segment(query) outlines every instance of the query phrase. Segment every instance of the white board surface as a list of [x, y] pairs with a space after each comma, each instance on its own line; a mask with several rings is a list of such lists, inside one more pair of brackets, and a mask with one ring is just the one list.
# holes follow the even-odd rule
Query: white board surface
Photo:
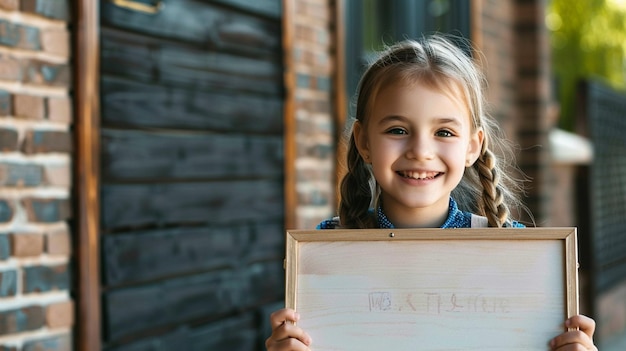
[[572, 256], [571, 229], [551, 238], [531, 228], [498, 230], [472, 229], [446, 230], [446, 236], [439, 240], [442, 230], [395, 230], [392, 238], [389, 231], [372, 231], [357, 233], [348, 230], [332, 234], [326, 231], [309, 232], [310, 241], [302, 231], [299, 239], [292, 238], [287, 265], [287, 306], [296, 308], [302, 317], [299, 324], [314, 340], [312, 350], [546, 350], [548, 341], [563, 331], [562, 321], [577, 311], [577, 285], [575, 268], [568, 271], [568, 256]]

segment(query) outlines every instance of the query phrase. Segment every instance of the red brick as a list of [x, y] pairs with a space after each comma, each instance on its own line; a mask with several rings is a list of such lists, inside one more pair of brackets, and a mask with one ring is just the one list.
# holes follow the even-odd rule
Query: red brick
[[67, 290], [70, 286], [70, 278], [68, 268], [66, 264], [53, 266], [31, 266], [23, 268], [23, 282], [22, 287], [23, 293], [46, 292], [56, 290]]
[[66, 163], [61, 164], [48, 164], [43, 167], [43, 171], [44, 177], [43, 182], [45, 185], [61, 187], [69, 188], [71, 186], [71, 182], [72, 178], [71, 173], [70, 164]]
[[41, 44], [43, 51], [53, 54], [58, 55], [65, 57], [69, 57], [69, 45], [70, 41], [69, 32], [64, 29], [48, 28], [41, 31]]
[[71, 100], [67, 97], [51, 97], [47, 99], [47, 118], [52, 121], [68, 123], [72, 122], [72, 109]]
[[43, 178], [43, 170], [42, 166], [34, 164], [27, 164], [11, 162], [0, 161], [0, 186], [23, 187], [25, 186], [30, 187], [41, 185]]
[[71, 351], [73, 350], [71, 341], [70, 336], [66, 334], [67, 335], [58, 335], [41, 338], [30, 340], [25, 341], [21, 350], [22, 351]]
[[41, 120], [45, 118], [45, 100], [42, 96], [38, 96], [17, 94], [13, 96], [13, 113], [15, 117], [20, 118], [32, 119]]
[[515, 7], [515, 19], [517, 24], [530, 24], [535, 25], [542, 26], [545, 16], [545, 12], [544, 10], [545, 4], [535, 1], [530, 2], [518, 2]]
[[2, 90], [0, 90], [0, 116], [11, 116], [13, 112], [12, 103], [12, 96], [10, 92]]
[[11, 221], [13, 219], [15, 210], [14, 209], [14, 205], [11, 200], [5, 199], [0, 198], [0, 223], [7, 223]]
[[20, 9], [21, 11], [45, 17], [62, 20], [69, 20], [69, 5], [68, 0], [56, 0], [52, 1], [48, 0], [21, 0], [21, 4]]
[[39, 256], [43, 253], [44, 243], [44, 239], [42, 234], [36, 233], [16, 233], [11, 235], [12, 256], [17, 257], [28, 257]]
[[0, 233], [0, 260], [5, 260], [9, 258], [10, 256], [10, 240], [8, 235], [4, 233]]
[[42, 328], [44, 325], [44, 317], [43, 308], [40, 306], [27, 306], [19, 309], [0, 311], [0, 335], [14, 334], [27, 331], [30, 331]]
[[22, 80], [26, 83], [51, 86], [57, 86], [66, 87], [70, 86], [71, 72], [68, 64], [57, 64], [36, 60], [28, 60], [25, 64]]
[[47, 306], [46, 311], [46, 324], [49, 328], [53, 328], [71, 327], [74, 323], [74, 305], [72, 301], [65, 301], [58, 303], [52, 304]]
[[4, 55], [0, 55], [0, 80], [13, 81], [23, 81], [23, 65], [21, 61]]
[[8, 270], [6, 271], [0, 271], [0, 298], [4, 297], [15, 296], [17, 291], [17, 270]]
[[0, 0], [0, 8], [9, 11], [15, 11], [19, 9], [19, 0]]
[[8, 20], [4, 19], [0, 19], [0, 44], [4, 46], [15, 47], [19, 41], [19, 35], [20, 37], [19, 29], [19, 25], [16, 24]]
[[518, 77], [517, 87], [518, 97], [523, 100], [539, 100], [545, 99], [550, 96], [550, 81], [539, 75], [532, 75], [528, 76]]
[[0, 128], [0, 151], [5, 152], [18, 151], [18, 134], [17, 130], [13, 129], [5, 128]]
[[63, 153], [70, 153], [72, 150], [72, 141], [71, 136], [67, 131], [29, 130], [26, 133], [22, 147], [22, 151], [27, 154], [44, 153], [56, 152]]
[[38, 223], [52, 223], [67, 220], [71, 215], [71, 209], [69, 200], [65, 199], [47, 198], [24, 198], [22, 201], [29, 222]]
[[39, 28], [22, 25], [16, 25], [16, 29], [18, 34], [17, 41], [15, 44], [15, 47], [28, 50], [39, 51], [41, 50], [40, 36], [40, 32]]
[[66, 228], [53, 231], [46, 234], [46, 252], [50, 255], [56, 255], [69, 256], [71, 253], [71, 241], [70, 234]]

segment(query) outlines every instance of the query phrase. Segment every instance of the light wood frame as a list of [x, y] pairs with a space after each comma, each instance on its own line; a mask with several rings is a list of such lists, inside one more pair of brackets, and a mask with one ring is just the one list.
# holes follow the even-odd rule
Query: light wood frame
[[[351, 349], [368, 350], [380, 349], [383, 339], [387, 348], [396, 350], [409, 349], [408, 344], [424, 346], [424, 339], [432, 340], [429, 350], [452, 349], [479, 350], [498, 342], [508, 345], [503, 349], [516, 350], [506, 343], [513, 341], [520, 350], [545, 348], [549, 340], [560, 333], [565, 319], [579, 313], [577, 239], [576, 228], [470, 228], [464, 229], [395, 229], [288, 231], [286, 237], [286, 307], [295, 309], [302, 315], [299, 325], [313, 337], [316, 350], [344, 349], [349, 344]], [[432, 302], [423, 302], [432, 295], [422, 292], [421, 288], [441, 291], [436, 322], [427, 314]], [[372, 310], [372, 293], [384, 296], [387, 302], [383, 309], [377, 299]], [[484, 337], [484, 344], [467, 345], [466, 338]], [[499, 336], [480, 334], [493, 328], [504, 331]], [[404, 335], [385, 336], [403, 329]], [[479, 269], [479, 273], [465, 271], [467, 267]], [[496, 302], [486, 299], [490, 296], [500, 296]], [[475, 297], [473, 308], [469, 305], [471, 296]], [[419, 326], [420, 336], [415, 333], [414, 325]], [[467, 323], [459, 327], [457, 319]], [[458, 312], [444, 315], [441, 311]], [[457, 278], [468, 275], [473, 279]], [[424, 333], [435, 337], [424, 338]], [[450, 331], [449, 335], [436, 335]]]
[[282, 7], [283, 11], [282, 20], [282, 34], [283, 64], [284, 66], [283, 77], [285, 93], [285, 98], [283, 107], [284, 119], [284, 176], [285, 228], [291, 228], [296, 227], [297, 220], [296, 209], [298, 204], [296, 186], [296, 180], [297, 176], [295, 166], [297, 145], [296, 144], [296, 119], [295, 115], [296, 109], [296, 81], [295, 60], [293, 56], [294, 46], [294, 33], [295, 29], [294, 20], [295, 5], [293, 0], [282, 0]]

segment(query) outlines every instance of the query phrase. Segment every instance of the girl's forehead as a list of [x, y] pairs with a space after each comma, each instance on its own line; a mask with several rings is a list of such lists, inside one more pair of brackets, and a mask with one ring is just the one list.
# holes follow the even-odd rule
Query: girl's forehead
[[420, 86], [449, 96], [450, 98], [455, 99], [464, 100], [464, 96], [462, 87], [462, 83], [455, 79], [444, 76], [432, 74], [426, 74], [416, 77], [408, 76], [395, 81], [399, 86], [411, 87]]
[[[467, 100], [460, 85], [456, 82], [440, 83], [436, 83], [425, 80], [414, 80], [410, 81], [406, 80], [397, 80], [381, 86], [372, 98], [370, 102], [370, 109], [381, 105], [377, 102], [386, 102], [382, 100], [397, 100], [402, 98], [406, 98], [407, 94], [434, 93], [444, 95], [453, 104], [461, 108], [469, 114], [469, 110]], [[414, 98], [424, 98], [417, 95]]]

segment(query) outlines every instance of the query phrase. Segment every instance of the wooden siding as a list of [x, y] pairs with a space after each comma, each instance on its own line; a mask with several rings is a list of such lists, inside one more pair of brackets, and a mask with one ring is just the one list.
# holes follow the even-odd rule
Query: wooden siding
[[101, 188], [100, 221], [102, 268], [103, 350], [152, 350], [156, 342], [161, 345], [160, 350], [170, 350], [183, 345], [185, 350], [227, 349], [232, 350], [260, 349], [267, 332], [259, 330], [259, 318], [264, 318], [268, 307], [284, 298], [284, 277], [282, 261], [284, 254], [284, 171], [283, 108], [284, 94], [281, 31], [281, 1], [219, 1], [169, 0], [155, 16], [121, 8], [108, 1], [101, 1]]

